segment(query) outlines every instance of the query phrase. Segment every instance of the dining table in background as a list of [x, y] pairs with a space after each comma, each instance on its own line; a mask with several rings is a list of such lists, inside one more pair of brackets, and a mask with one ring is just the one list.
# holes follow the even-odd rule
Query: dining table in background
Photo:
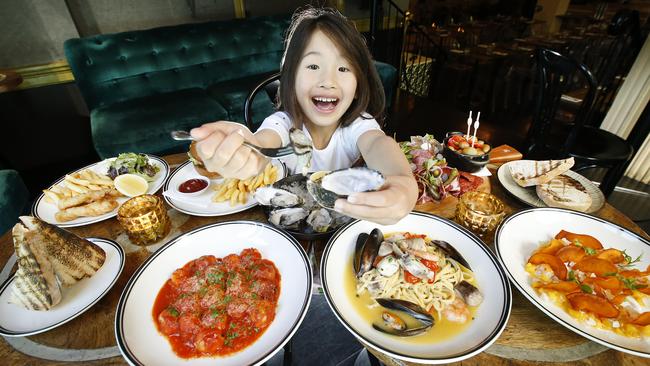
[[[217, 222], [236, 220], [246, 220], [266, 222], [266, 215], [259, 206], [242, 212], [219, 217], [198, 217], [170, 211], [170, 216], [176, 217], [176, 226], [163, 241], [146, 247], [127, 245], [126, 265], [114, 287], [97, 303], [87, 311], [71, 321], [44, 333], [22, 338], [5, 338], [0, 341], [0, 358], [3, 365], [67, 365], [74, 361], [88, 365], [123, 365], [127, 363], [121, 356], [116, 346], [114, 331], [115, 311], [122, 290], [131, 276], [142, 262], [157, 248], [174, 237], [200, 226]], [[531, 361], [553, 362], [553, 365], [574, 365], [577, 360], [591, 365], [648, 364], [646, 359], [616, 351], [583, 338], [560, 325], [539, 310], [513, 288], [513, 299], [512, 312], [505, 330], [492, 346], [482, 353], [462, 362], [463, 365], [528, 365]], [[102, 237], [114, 240], [125, 236], [115, 217], [101, 222], [68, 230], [83, 237]], [[643, 236], [648, 237], [634, 222], [606, 202], [594, 215], [615, 223]], [[0, 279], [4, 281], [14, 270], [12, 235], [8, 232], [0, 237], [0, 261], [2, 268]], [[495, 167], [491, 167], [492, 175], [489, 179], [490, 191], [504, 202], [509, 213], [528, 208], [506, 192], [497, 181]], [[302, 247], [312, 253], [318, 262], [325, 245], [325, 241], [311, 242], [302, 241]], [[187, 154], [176, 154], [164, 158], [173, 170], [187, 159]], [[370, 352], [387, 365], [402, 365], [410, 363], [392, 359], [368, 347]], [[293, 359], [293, 365], [301, 365], [301, 359]], [[429, 206], [425, 211], [436, 212], [435, 206]], [[447, 210], [445, 215], [450, 217], [451, 211]]]

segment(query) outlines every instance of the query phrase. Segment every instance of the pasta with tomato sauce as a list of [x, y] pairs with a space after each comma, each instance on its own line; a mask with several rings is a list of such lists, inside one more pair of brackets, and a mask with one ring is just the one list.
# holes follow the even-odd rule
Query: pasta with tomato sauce
[[274, 320], [280, 289], [280, 274], [272, 261], [262, 258], [260, 253], [255, 249], [245, 249], [239, 255], [233, 254], [220, 258], [210, 255], [203, 256], [189, 262], [175, 271], [162, 287], [157, 296], [152, 310], [152, 314], [157, 328], [168, 340], [174, 352], [182, 358], [221, 356], [242, 350], [256, 341]]

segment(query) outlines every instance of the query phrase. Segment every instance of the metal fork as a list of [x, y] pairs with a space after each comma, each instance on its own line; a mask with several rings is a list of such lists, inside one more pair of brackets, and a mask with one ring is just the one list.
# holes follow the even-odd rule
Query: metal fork
[[[257, 146], [246, 141], [243, 141], [243, 145], [244, 145], [254, 150], [260, 154], [270, 158], [275, 158], [293, 154], [294, 150], [292, 145], [288, 145], [283, 147], [277, 148], [266, 148]], [[196, 141], [187, 131], [172, 131], [171, 136], [174, 140], [183, 141]]]

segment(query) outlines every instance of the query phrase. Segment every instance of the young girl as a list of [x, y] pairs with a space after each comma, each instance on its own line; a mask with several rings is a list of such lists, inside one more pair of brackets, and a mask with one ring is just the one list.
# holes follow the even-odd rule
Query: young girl
[[222, 121], [206, 124], [190, 132], [198, 140], [197, 149], [207, 168], [224, 176], [244, 179], [259, 173], [267, 163], [267, 159], [242, 145], [243, 140], [265, 147], [279, 147], [289, 144], [289, 131], [291, 127], [301, 128], [312, 141], [314, 147], [310, 171], [332, 170], [350, 167], [361, 155], [369, 167], [382, 172], [386, 178], [386, 184], [380, 191], [352, 194], [346, 200], [340, 199], [336, 202], [335, 210], [352, 217], [369, 220], [381, 224], [395, 223], [410, 212], [415, 205], [418, 190], [408, 162], [395, 141], [385, 135], [374, 118], [379, 118], [383, 112], [385, 99], [382, 85], [364, 41], [351, 22], [334, 9], [309, 8], [295, 14], [287, 38], [282, 62], [279, 93], [279, 111], [265, 119], [254, 135], [242, 124]]

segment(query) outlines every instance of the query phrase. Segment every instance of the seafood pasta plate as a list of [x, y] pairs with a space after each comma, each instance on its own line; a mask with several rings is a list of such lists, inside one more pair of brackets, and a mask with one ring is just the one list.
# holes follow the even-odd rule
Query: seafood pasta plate
[[404, 361], [428, 364], [438, 364], [461, 361], [482, 352], [497, 339], [505, 327], [511, 311], [511, 291], [506, 275], [491, 252], [475, 235], [452, 221], [425, 213], [413, 212], [397, 223], [385, 226], [358, 220], [341, 227], [328, 242], [321, 263], [322, 282], [327, 301], [341, 323], [364, 344], [380, 352]]
[[650, 290], [648, 278], [650, 267], [650, 241], [628, 230], [602, 219], [580, 212], [557, 208], [534, 208], [515, 213], [504, 221], [495, 234], [496, 255], [513, 283], [526, 298], [555, 321], [577, 334], [608, 347], [642, 357], [650, 357]]
[[306, 254], [297, 241], [287, 234], [267, 224], [248, 221], [231, 221], [204, 226], [182, 235], [160, 248], [145, 261], [130, 279], [122, 293], [116, 312], [115, 331], [118, 346], [125, 359], [132, 365], [258, 365], [264, 363], [286, 344], [304, 319], [310, 302], [312, 287], [312, 271]]
[[[113, 209], [99, 213], [95, 215], [90, 215], [74, 218], [68, 221], [58, 221], [56, 215], [59, 210], [56, 203], [48, 202], [45, 191], [53, 190], [55, 187], [64, 185], [70, 177], [88, 171], [102, 175], [106, 175], [112, 164], [118, 157], [114, 157], [87, 166], [70, 173], [54, 182], [49, 189], [44, 191], [35, 201], [32, 208], [32, 212], [34, 216], [48, 223], [56, 225], [63, 228], [82, 226], [102, 221], [117, 216], [118, 206], [127, 201], [130, 197], [121, 196], [116, 199], [118, 205]], [[152, 155], [144, 154], [150, 163], [156, 170], [148, 180], [146, 194], [153, 194], [161, 188], [168, 177], [170, 170], [168, 165], [162, 158]]]

